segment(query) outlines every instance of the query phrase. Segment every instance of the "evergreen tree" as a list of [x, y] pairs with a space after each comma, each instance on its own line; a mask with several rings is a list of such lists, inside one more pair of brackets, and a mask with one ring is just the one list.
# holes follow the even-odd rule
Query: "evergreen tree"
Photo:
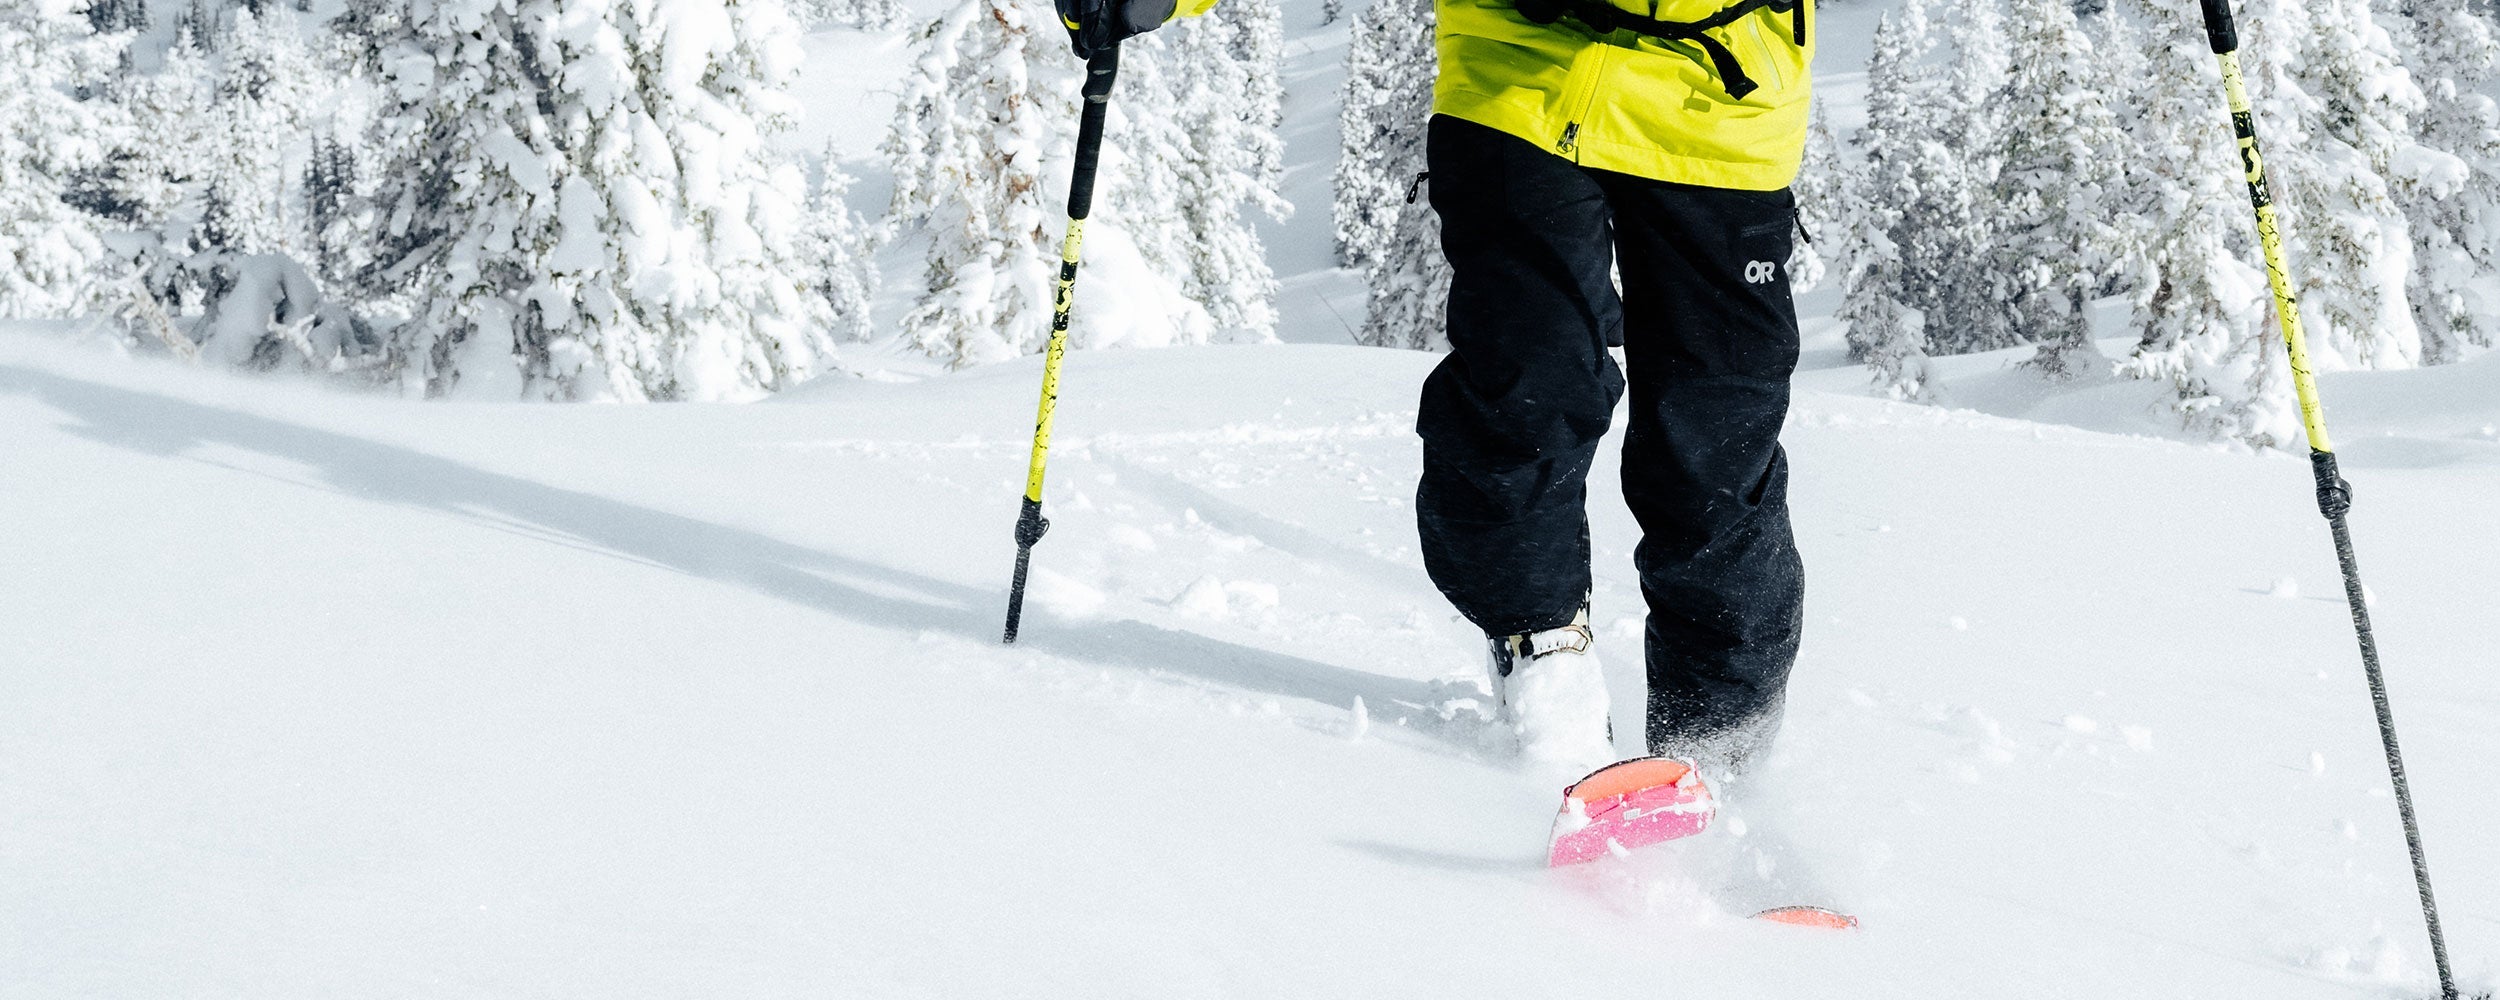
[[142, 31], [152, 23], [146, 0], [87, 0], [83, 12], [93, 32], [99, 35], [112, 35]]
[[1856, 216], [1847, 234], [1847, 266], [1842, 275], [1843, 299], [1835, 318], [1844, 326], [1851, 358], [1870, 367], [1876, 388], [1894, 398], [1917, 402], [1934, 401], [1936, 392], [1925, 346], [1926, 314], [1903, 303], [1891, 290], [1902, 283], [1900, 252], [1888, 236], [1886, 223], [1898, 210], [1879, 209], [1870, 205]]
[[[1275, 145], [1277, 50], [1273, 13], [1253, 4], [1235, 13], [1125, 42], [1083, 248], [1084, 290], [1076, 301], [1071, 338], [1075, 347], [1203, 343], [1219, 335], [1261, 340], [1272, 336], [1274, 281], [1241, 210], [1246, 204], [1276, 209], [1282, 155]], [[930, 236], [920, 299], [902, 323], [913, 345], [958, 367], [1039, 351], [1047, 340], [1081, 74], [1051, 13], [1029, 0], [964, 0], [924, 34], [883, 151], [896, 172], [889, 224], [924, 226]]]
[[1951, 0], [1950, 59], [1925, 92], [1932, 107], [1913, 120], [1915, 198], [1903, 223], [1889, 233], [1901, 252], [1910, 301], [1926, 314], [1926, 351], [1946, 355], [1991, 350], [2023, 342], [1991, 267], [1989, 248], [1999, 245], [2008, 219], [1991, 199], [2009, 142], [2006, 112], [1999, 101], [2012, 64], [2002, 0]]
[[800, 25], [810, 28], [834, 26], [873, 31], [889, 31], [902, 25], [906, 13], [899, 0], [793, 0], [791, 12]]
[[[1874, 254], [1845, 267], [1843, 317], [1853, 356], [1875, 368], [1877, 384], [1888, 393], [1913, 400], [1933, 398], [1925, 357], [1995, 349], [2024, 341], [2007, 304], [2006, 280], [1991, 249], [2003, 242], [2009, 218], [1995, 203], [1996, 184], [2011, 141], [2002, 89], [2012, 65], [2001, 0], [1950, 0], [1951, 28], [1938, 39], [1927, 0], [1914, 0], [1880, 20], [1868, 74], [1868, 122], [1856, 137], [1865, 161], [1854, 184], [1862, 216], [1846, 229], [1845, 252]], [[1942, 40], [1951, 42], [1951, 55], [1940, 67], [1927, 62]]]
[[183, 0], [140, 11], [140, 20], [167, 27], [129, 39], [115, 75], [98, 88], [98, 100], [122, 123], [101, 169], [83, 177], [79, 203], [111, 223], [114, 267], [128, 274], [106, 306], [129, 321], [124, 332], [135, 347], [161, 341], [177, 354], [262, 370], [289, 362], [317, 372], [362, 369], [377, 356], [379, 342], [336, 295], [358, 242], [345, 235], [348, 224], [315, 209], [344, 207], [335, 201], [316, 206], [309, 186], [319, 136], [363, 108], [361, 81], [342, 73], [333, 40], [289, 5], [228, 0]]
[[824, 161], [822, 176], [810, 198], [802, 258], [813, 264], [815, 277], [809, 284], [827, 307], [835, 340], [866, 341], [872, 335], [871, 313], [879, 279], [873, 256], [881, 241], [879, 231], [844, 200], [853, 181], [829, 152]]
[[1446, 310], [1451, 274], [1441, 249], [1438, 219], [1425, 199], [1426, 137], [1437, 65], [1432, 8], [1428, 0], [1376, 0], [1355, 19], [1340, 112], [1340, 156], [1334, 178], [1333, 218], [1339, 264], [1364, 269], [1368, 295], [1365, 318], [1355, 338], [1361, 345], [1446, 350]]
[[208, 241], [212, 248], [249, 253], [280, 253], [292, 250], [301, 221], [288, 219], [291, 160], [308, 151], [323, 72], [288, 11], [273, 7], [268, 19], [239, 8], [202, 43], [212, 59], [206, 98], [191, 111], [198, 127], [185, 151], [188, 167], [199, 180], [218, 223]]
[[1276, 340], [1278, 284], [1255, 226], [1244, 215], [1250, 208], [1282, 223], [1293, 209], [1280, 192], [1284, 173], [1281, 5], [1275, 0], [1233, 0], [1186, 24], [1178, 50], [1182, 65], [1200, 69], [1182, 103], [1179, 121], [1190, 127], [1191, 155], [1179, 168], [1188, 196], [1180, 202], [1192, 237], [1183, 295], [1204, 306], [1221, 337], [1248, 343]]
[[360, 278], [366, 294], [403, 300], [411, 315], [393, 334], [391, 360], [399, 376], [437, 395], [454, 390], [555, 399], [735, 399], [787, 386], [835, 364], [821, 303], [805, 289], [806, 266], [795, 258], [805, 191], [801, 171], [772, 153], [772, 139], [787, 128], [798, 52], [780, 0], [357, 0], [349, 15], [388, 94], [376, 196], [378, 254]]
[[2420, 362], [2421, 343], [2405, 293], [2412, 266], [2410, 228], [2389, 181], [2397, 164], [2416, 155], [2410, 116], [2422, 110], [2423, 96], [2397, 64], [2389, 35], [2375, 24], [2367, 0], [2251, 0], [2244, 9], [2241, 54], [2270, 165], [2269, 174], [2299, 289], [2312, 360], [2320, 370], [2409, 367]]
[[192, 6], [186, 22], [207, 35], [180, 34], [155, 77], [166, 99], [143, 105], [153, 126], [135, 139], [163, 143], [174, 158], [160, 167], [184, 192], [184, 199], [149, 222], [134, 257], [156, 302], [140, 312], [152, 326], [156, 309], [177, 318], [186, 335], [210, 360], [264, 371], [290, 361], [319, 371], [348, 365], [347, 355], [371, 348], [302, 262], [309, 258], [310, 223], [294, 198], [320, 106], [334, 94], [325, 68], [309, 47], [292, 12], [274, 5], [257, 14], [248, 6]]
[[1787, 267], [1795, 291], [1811, 291], [1822, 283], [1829, 268], [1837, 267], [1845, 273], [1849, 263], [1840, 251], [1844, 234], [1851, 228], [1853, 206], [1847, 184], [1847, 165], [1840, 159], [1839, 146], [1821, 102], [1811, 108], [1803, 160], [1799, 175], [1790, 188], [1796, 202], [1801, 237], [1796, 243]]
[[2116, 81], [2100, 72], [2105, 66], [2065, 0], [2014, 0], [2011, 74], [1990, 104], [2002, 113], [2003, 159], [1988, 208], [2001, 219], [1993, 228], [2000, 234], [1988, 259], [1990, 279], [2017, 335], [2041, 345], [2031, 364], [2053, 377], [2071, 379], [2106, 368], [2092, 344], [2088, 304], [2130, 256], [2136, 228], [2115, 211], [2126, 187], [2125, 166], [2132, 160], [2127, 139], [2103, 96]]
[[2159, 0], [2119, 0], [2127, 24], [2143, 24], [2146, 30], [2112, 51], [2141, 54], [2141, 63], [2128, 66], [2132, 163], [2124, 214], [2147, 220], [2154, 226], [2130, 295], [2139, 344], [2118, 369], [2126, 376], [2166, 382], [2172, 390], [2170, 406], [2192, 432], [2260, 447], [2294, 445], [2300, 433], [2296, 407], [2263, 271], [2258, 263], [2246, 187], [2235, 169], [2237, 152], [2222, 105], [2219, 69], [2192, 10]]
[[1362, 345], [1438, 351], [1448, 350], [1446, 319], [1452, 273], [1441, 251], [1439, 217], [1425, 205], [1418, 204], [1398, 216], [1399, 227], [1387, 249], [1366, 268], [1369, 295], [1364, 323], [1355, 340]]
[[328, 287], [346, 287], [362, 255], [362, 233], [372, 220], [369, 213], [361, 211], [365, 180], [357, 147], [337, 136], [315, 136], [302, 176], [304, 204], [304, 248], [320, 280]]
[[1118, 163], [1123, 176], [1111, 201], [1111, 216], [1151, 268], [1173, 278], [1177, 294], [1203, 308], [1216, 339], [1255, 342], [1274, 340], [1278, 284], [1255, 228], [1244, 213], [1251, 207], [1279, 221], [1291, 211], [1279, 190], [1283, 174], [1281, 123], [1281, 19], [1275, 0], [1228, 0], [1207, 14], [1124, 43], [1117, 107], [1122, 108]]
[[1346, 267], [1365, 268], [1391, 251], [1400, 237], [1404, 213], [1427, 210], [1408, 197], [1425, 166], [1425, 137], [1437, 64], [1431, 0], [1375, 0], [1354, 20], [1340, 100], [1340, 152], [1333, 179], [1332, 219], [1337, 263]]
[[1929, 368], [1922, 277], [1909, 263], [1893, 234], [1909, 232], [1930, 178], [1955, 169], [1935, 133], [1941, 117], [1931, 97], [1937, 88], [1923, 63], [1935, 47], [1926, 0], [1910, 0], [1879, 18], [1867, 75], [1868, 118], [1854, 140], [1861, 148], [1863, 163], [1846, 185], [1855, 209], [1839, 240], [1847, 263], [1842, 272], [1843, 301], [1838, 314], [1852, 358], [1870, 366], [1878, 389], [1897, 398], [1923, 402], [1935, 396]]
[[107, 53], [67, 0], [13, 0], [0, 6], [0, 317], [51, 317], [68, 315], [88, 303], [103, 249], [92, 217], [70, 205], [74, 176], [104, 167], [102, 132], [109, 125], [73, 95], [72, 88], [98, 76]]
[[2410, 0], [2399, 6], [2394, 35], [2428, 101], [2417, 117], [2415, 137], [2422, 148], [2401, 168], [2406, 179], [2402, 195], [2414, 245], [2415, 266], [2406, 289], [2423, 343], [2423, 361], [2434, 364], [2459, 360], [2470, 348], [2491, 346], [2500, 330], [2500, 104], [2500, 26], [2465, 0]]
[[1046, 337], [1056, 252], [1050, 194], [1060, 188], [1045, 170], [1064, 161], [1078, 111], [1076, 71], [1071, 61], [1050, 55], [1065, 48], [1056, 25], [1015, 0], [964, 0], [925, 32], [883, 151], [895, 169], [889, 222], [923, 222], [932, 229], [919, 302], [902, 320], [909, 342], [955, 367], [1004, 360], [1037, 350]]

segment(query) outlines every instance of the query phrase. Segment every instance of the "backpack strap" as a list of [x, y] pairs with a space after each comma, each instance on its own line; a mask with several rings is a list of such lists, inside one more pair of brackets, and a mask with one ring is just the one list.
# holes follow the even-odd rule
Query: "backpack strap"
[[1740, 100], [1759, 87], [1746, 73], [1731, 49], [1708, 33], [1763, 9], [1791, 15], [1792, 38], [1801, 49], [1807, 42], [1807, 0], [1743, 0], [1696, 21], [1667, 21], [1636, 14], [1600, 0], [1526, 0], [1515, 5], [1523, 15], [1538, 23], [1550, 24], [1566, 14], [1601, 35], [1622, 29], [1659, 39], [1694, 43], [1702, 49], [1728, 96]]

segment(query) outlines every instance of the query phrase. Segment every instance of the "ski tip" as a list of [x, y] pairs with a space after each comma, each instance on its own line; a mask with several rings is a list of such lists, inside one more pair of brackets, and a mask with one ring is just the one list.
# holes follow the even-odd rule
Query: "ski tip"
[[1549, 867], [1561, 867], [1624, 854], [1633, 849], [1697, 834], [1707, 827], [1717, 808], [1708, 788], [1689, 762], [1663, 757], [1645, 757], [1624, 761], [1602, 768], [1569, 787], [1549, 838]]
[[1608, 765], [1589, 774], [1565, 790], [1566, 799], [1587, 803], [1625, 796], [1645, 789], [1670, 786], [1691, 786], [1700, 780], [1690, 764], [1678, 759], [1663, 757], [1640, 757]]
[[1860, 923], [1856, 917], [1821, 907], [1800, 905], [1776, 907], [1753, 914], [1753, 919], [1803, 927], [1836, 930], [1855, 930]]

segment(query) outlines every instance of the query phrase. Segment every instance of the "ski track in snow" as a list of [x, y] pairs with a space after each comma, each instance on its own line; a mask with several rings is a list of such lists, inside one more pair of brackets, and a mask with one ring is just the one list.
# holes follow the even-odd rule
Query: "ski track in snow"
[[[1805, 390], [1789, 431], [1811, 624], [1779, 756], [1703, 839], [1569, 873], [1538, 866], [1557, 782], [1517, 772], [1483, 722], [1475, 641], [1425, 581], [1413, 548], [1411, 395], [1432, 357], [1326, 346], [1118, 352], [1071, 358], [1024, 641], [996, 644], [1036, 366], [1026, 362], [903, 384], [821, 382], [763, 406], [456, 406], [369, 399], [100, 357], [24, 331], [0, 339], [0, 445], [16, 471], [0, 505], [17, 541], [0, 582], [0, 762], [0, 995], [1518, 996], [1665, 984], [1694, 995], [2351, 997], [2420, 992], [2428, 974], [2365, 694], [2301, 460]], [[2490, 784], [2495, 523], [2494, 364], [2328, 378], [2361, 495], [2354, 519], [2457, 956], [2478, 983], [2499, 940]], [[1592, 486], [1600, 622], [1623, 732], [1638, 732], [1637, 597], [1610, 456]], [[1819, 935], [1737, 919], [1770, 901], [1834, 903], [1866, 918], [1856, 935]]]

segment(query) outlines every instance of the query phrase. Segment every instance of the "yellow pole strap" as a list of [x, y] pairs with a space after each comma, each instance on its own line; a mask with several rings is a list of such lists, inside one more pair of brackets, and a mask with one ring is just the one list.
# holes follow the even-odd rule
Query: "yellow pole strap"
[[2257, 219], [2257, 226], [2275, 309], [2287, 350], [2308, 442], [2314, 453], [2333, 452], [2308, 352], [2294, 284], [2288, 271], [2271, 194], [2236, 51], [2218, 53], [2246, 180]]

